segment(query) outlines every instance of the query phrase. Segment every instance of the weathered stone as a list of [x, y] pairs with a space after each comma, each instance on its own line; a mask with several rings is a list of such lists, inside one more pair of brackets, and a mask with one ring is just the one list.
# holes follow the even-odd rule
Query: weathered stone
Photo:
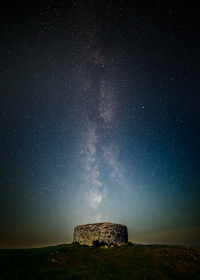
[[123, 225], [112, 223], [104, 222], [106, 223], [101, 223], [89, 224], [77, 226], [74, 230], [74, 235], [73, 242], [77, 242], [82, 245], [86, 245], [91, 246], [93, 245], [93, 241], [97, 241], [97, 240], [101, 243], [105, 243], [109, 245], [111, 245], [111, 244], [120, 246], [128, 242], [128, 238], [127, 227]]

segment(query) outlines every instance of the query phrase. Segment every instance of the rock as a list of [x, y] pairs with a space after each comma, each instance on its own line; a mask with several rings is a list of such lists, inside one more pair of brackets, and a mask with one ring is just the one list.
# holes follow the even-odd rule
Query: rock
[[103, 243], [109, 246], [113, 245], [115, 246], [119, 246], [124, 244], [128, 242], [128, 240], [127, 227], [123, 225], [119, 224], [105, 222], [103, 223], [99, 223], [82, 225], [78, 226], [74, 229], [74, 236], [73, 241], [74, 243], [78, 242], [79, 244], [84, 245], [92, 246], [94, 241], [98, 241], [99, 243]]
[[106, 245], [102, 246], [99, 248], [106, 249], [109, 247]]
[[54, 259], [54, 257], [51, 261], [51, 263], [58, 263], [63, 264], [63, 261], [59, 259]]

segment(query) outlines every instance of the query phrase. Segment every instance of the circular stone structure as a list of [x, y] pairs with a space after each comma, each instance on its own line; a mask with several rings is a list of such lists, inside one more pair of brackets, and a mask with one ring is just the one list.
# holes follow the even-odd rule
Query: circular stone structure
[[98, 223], [82, 225], [75, 227], [74, 231], [74, 235], [73, 242], [77, 242], [82, 245], [85, 245], [92, 246], [94, 241], [105, 243], [109, 245], [117, 245], [119, 246], [124, 244], [128, 242], [128, 238], [127, 227], [123, 225], [113, 223], [106, 222], [102, 223]]

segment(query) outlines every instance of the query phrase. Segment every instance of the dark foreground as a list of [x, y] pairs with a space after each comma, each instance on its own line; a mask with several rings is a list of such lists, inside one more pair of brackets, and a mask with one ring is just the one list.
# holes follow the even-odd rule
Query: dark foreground
[[43, 280], [52, 279], [56, 280], [63, 279], [90, 279], [94, 280], [103, 279], [105, 280], [110, 279], [147, 279], [182, 279], [200, 279], [200, 249], [180, 246], [144, 245], [136, 245], [130, 244], [117, 248], [98, 248], [83, 246], [76, 244], [62, 244], [62, 245], [44, 248], [34, 249], [4, 250], [0, 250], [0, 279], [4, 280], [11, 279]]

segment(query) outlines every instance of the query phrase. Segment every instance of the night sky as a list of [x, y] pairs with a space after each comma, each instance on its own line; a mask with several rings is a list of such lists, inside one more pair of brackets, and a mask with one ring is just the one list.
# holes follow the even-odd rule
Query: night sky
[[129, 239], [135, 243], [185, 244], [200, 247], [200, 84], [199, 69], [200, 61], [199, 12], [193, 1], [151, 1], [48, 1], [7, 3], [1, 10], [0, 71], [1, 76], [0, 93], [1, 174], [0, 181], [0, 248], [11, 248], [36, 247], [72, 242], [74, 226], [83, 224], [107, 221], [124, 224], [128, 227]]

